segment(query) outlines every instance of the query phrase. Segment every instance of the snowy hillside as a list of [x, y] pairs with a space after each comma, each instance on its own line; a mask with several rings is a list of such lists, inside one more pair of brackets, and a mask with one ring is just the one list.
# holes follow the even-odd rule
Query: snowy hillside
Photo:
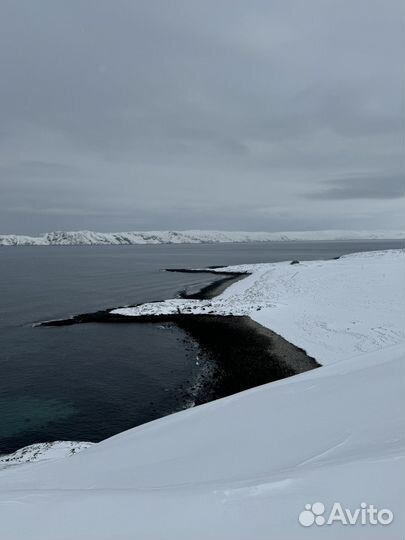
[[52, 232], [36, 237], [16, 235], [0, 235], [0, 246], [21, 245], [95, 245], [160, 244], [198, 243], [257, 242], [299, 240], [343, 240], [366, 239], [405, 239], [404, 231], [341, 231], [337, 230], [323, 231], [277, 232], [273, 233], [263, 232], [213, 231], [186, 230], [188, 231], [149, 231], [106, 233], [87, 231], [76, 231], [66, 232], [62, 231]]
[[[87, 540], [160, 540], [270, 540], [397, 540], [404, 537], [405, 475], [404, 423], [405, 283], [405, 254], [401, 250], [348, 255], [338, 260], [307, 262], [294, 265], [284, 263], [231, 267], [252, 273], [212, 301], [216, 310], [243, 312], [314, 354], [323, 367], [176, 414], [130, 430], [66, 458], [11, 467], [0, 472], [0, 520], [2, 536], [8, 540], [72, 540], [83, 537]], [[354, 525], [324, 522], [336, 501], [353, 513], [368, 505], [394, 513], [391, 523], [362, 524], [359, 518]], [[199, 312], [205, 302], [181, 300], [178, 309]], [[318, 519], [307, 509], [301, 526], [299, 519], [307, 505], [315, 503]], [[155, 305], [155, 312], [170, 308], [170, 302]], [[127, 316], [136, 316], [138, 311], [126, 311]], [[152, 303], [139, 309], [151, 310]]]

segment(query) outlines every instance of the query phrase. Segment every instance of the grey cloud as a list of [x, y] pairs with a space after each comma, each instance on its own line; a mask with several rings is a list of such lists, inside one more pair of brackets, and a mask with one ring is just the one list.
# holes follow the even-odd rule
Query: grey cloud
[[[88, 227], [107, 231], [122, 228], [170, 228], [217, 227], [245, 229], [365, 227], [379, 220], [389, 228], [400, 228], [399, 206], [381, 208], [381, 201], [394, 202], [392, 182], [369, 188], [357, 183], [358, 193], [368, 192], [367, 206], [349, 215], [323, 213], [324, 194], [337, 201], [351, 191], [345, 178], [377, 177], [380, 171], [392, 179], [403, 166], [402, 29], [402, 2], [396, 0], [383, 4], [378, 0], [357, 0], [349, 8], [337, 0], [251, 0], [155, 0], [44, 1], [3, 0], [0, 24], [0, 232]], [[321, 178], [344, 178], [333, 185]]]
[[308, 198], [326, 200], [331, 199], [393, 199], [404, 197], [405, 193], [405, 179], [404, 175], [399, 175], [385, 176], [383, 175], [378, 177], [346, 178], [332, 181], [323, 187], [321, 191], [311, 193], [306, 195]]
[[12, 180], [17, 180], [33, 178], [37, 179], [46, 178], [53, 178], [56, 176], [62, 176], [67, 177], [77, 170], [75, 168], [72, 164], [66, 164], [42, 161], [38, 160], [23, 160], [4, 164], [0, 164], [0, 177], [3, 181]]

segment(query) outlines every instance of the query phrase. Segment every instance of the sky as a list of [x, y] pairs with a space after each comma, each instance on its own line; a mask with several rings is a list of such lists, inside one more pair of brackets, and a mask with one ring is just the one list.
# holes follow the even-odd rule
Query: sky
[[0, 233], [34, 234], [54, 230], [128, 231], [133, 230], [198, 229], [277, 231], [336, 229], [403, 229], [404, 191], [403, 83], [404, 37], [402, 0], [353, 0], [169, 0], [0, 0]]

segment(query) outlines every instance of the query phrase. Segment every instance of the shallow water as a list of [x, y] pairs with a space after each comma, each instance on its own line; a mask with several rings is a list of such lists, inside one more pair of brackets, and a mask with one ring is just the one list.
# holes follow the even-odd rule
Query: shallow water
[[31, 324], [43, 320], [67, 317], [74, 314], [175, 296], [179, 290], [186, 288], [192, 292], [212, 281], [212, 275], [166, 273], [161, 270], [167, 267], [194, 267], [288, 260], [331, 258], [348, 252], [403, 247], [403, 242], [372, 241], [356, 242], [274, 242], [270, 244], [170, 245], [124, 246], [57, 246], [0, 248], [0, 452], [9, 452], [28, 444], [58, 439], [97, 441], [134, 426], [183, 408], [190, 403], [195, 385], [204, 366], [198, 346], [184, 331], [174, 326], [151, 324], [138, 325], [90, 324], [56, 328], [33, 328]]

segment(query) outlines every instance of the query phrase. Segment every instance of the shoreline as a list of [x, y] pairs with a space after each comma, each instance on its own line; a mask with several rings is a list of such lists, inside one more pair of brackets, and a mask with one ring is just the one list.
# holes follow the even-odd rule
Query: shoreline
[[217, 272], [212, 269], [215, 268], [223, 268], [218, 266], [216, 267], [210, 267], [212, 270], [198, 270], [176, 269], [168, 269], [165, 271], [184, 273], [209, 273], [218, 276], [224, 276], [223, 278], [217, 279], [193, 293], [187, 293], [186, 289], [179, 292], [179, 297], [183, 299], [206, 300], [210, 300], [224, 292], [229, 286], [245, 278], [250, 273], [242, 272]]
[[302, 349], [292, 344], [274, 332], [263, 327], [247, 316], [236, 316], [200, 315], [186, 316], [182, 315], [175, 319], [175, 324], [188, 333], [198, 344], [211, 365], [208, 376], [200, 382], [200, 389], [195, 400], [195, 405], [199, 405], [225, 397], [272, 382], [296, 375], [321, 366], [315, 359], [311, 357]]
[[[76, 324], [125, 322], [132, 323], [134, 322], [143, 323], [173, 322], [173, 315], [162, 315], [140, 316], [133, 320], [129, 317], [111, 312], [117, 307], [112, 307], [94, 312], [75, 315], [65, 319], [59, 319], [44, 321], [33, 324], [34, 327], [51, 326], [68, 326]], [[217, 272], [212, 269], [217, 268], [223, 268], [220, 266], [203, 269], [164, 269], [168, 272], [191, 273], [209, 273], [218, 276], [225, 276], [212, 282], [193, 293], [187, 293], [186, 289], [183, 289], [178, 292], [178, 297], [182, 299], [209, 300], [219, 295], [227, 289], [232, 284], [243, 279], [251, 274], [244, 272]], [[145, 304], [141, 303], [125, 307], [135, 307]], [[152, 304], [162, 302], [158, 300], [148, 303]]]
[[[289, 342], [277, 333], [261, 325], [248, 316], [205, 314], [185, 314], [181, 313], [169, 314], [142, 315], [134, 317], [113, 313], [109, 310], [102, 310], [92, 313], [80, 314], [68, 319], [42, 322], [39, 326], [63, 326], [90, 323], [110, 323], [133, 324], [151, 323], [156, 324], [174, 324], [186, 332], [193, 341], [197, 342], [203, 353], [203, 362], [210, 368], [201, 371], [196, 393], [188, 401], [198, 405], [228, 396], [252, 388], [320, 367], [319, 363], [302, 349]], [[217, 272], [212, 268], [198, 270], [182, 269], [167, 269], [171, 272], [200, 273], [210, 273], [224, 277], [216, 280], [194, 293], [188, 294], [185, 290], [178, 293], [181, 299], [209, 300], [219, 295], [232, 284], [251, 274], [247, 272]]]

